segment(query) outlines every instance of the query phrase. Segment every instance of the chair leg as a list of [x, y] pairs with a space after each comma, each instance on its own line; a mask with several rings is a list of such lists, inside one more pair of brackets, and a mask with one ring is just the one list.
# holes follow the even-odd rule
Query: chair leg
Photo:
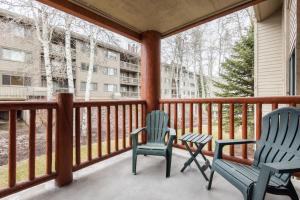
[[211, 170], [209, 181], [207, 186], [207, 190], [210, 190], [211, 188], [212, 182], [213, 180], [214, 170]]
[[293, 182], [289, 182], [287, 186], [287, 187], [289, 191], [289, 192], [288, 196], [293, 200], [299, 200], [297, 193], [292, 183]]
[[133, 149], [132, 163], [132, 172], [135, 176], [136, 174], [136, 169], [137, 159], [137, 155], [135, 151]]
[[167, 155], [166, 158], [166, 178], [170, 177], [171, 165], [171, 163], [172, 155]]

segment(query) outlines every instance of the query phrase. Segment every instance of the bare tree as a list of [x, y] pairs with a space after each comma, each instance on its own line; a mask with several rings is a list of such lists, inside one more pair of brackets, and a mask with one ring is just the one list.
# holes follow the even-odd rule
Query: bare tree
[[68, 84], [68, 88], [70, 93], [74, 93], [74, 89], [73, 72], [72, 58], [71, 37], [71, 30], [72, 22], [74, 21], [74, 17], [71, 16], [67, 14], [65, 16], [64, 14], [65, 26], [65, 48], [66, 62], [67, 74]]

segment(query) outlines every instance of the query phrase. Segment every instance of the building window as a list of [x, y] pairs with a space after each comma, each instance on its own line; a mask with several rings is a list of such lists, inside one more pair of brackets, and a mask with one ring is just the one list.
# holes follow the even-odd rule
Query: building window
[[103, 74], [106, 75], [113, 76], [117, 75], [117, 69], [108, 67], [104, 67], [103, 70]]
[[28, 37], [32, 36], [31, 35], [31, 31], [23, 25], [21, 24], [12, 23], [10, 26], [10, 30], [15, 36], [23, 38]]
[[195, 84], [194, 83], [190, 83], [190, 87], [195, 87]]
[[20, 62], [24, 62], [26, 61], [26, 57], [30, 58], [30, 54], [29, 54], [25, 52], [20, 50], [16, 50], [4, 48], [0, 48], [0, 58], [4, 60], [7, 60]]
[[[88, 71], [89, 69], [89, 64], [85, 63], [81, 63], [81, 70], [84, 71]], [[97, 72], [98, 66], [96, 65], [94, 65], [93, 70], [93, 72]]]
[[296, 95], [296, 64], [295, 53], [295, 49], [294, 49], [291, 56], [289, 60], [289, 94], [292, 95]]
[[[93, 82], [91, 83], [90, 84], [90, 91], [97, 91], [98, 89], [98, 84], [94, 82]], [[81, 82], [80, 85], [80, 90], [82, 91], [86, 91], [86, 87], [87, 83], [85, 82]]]
[[82, 42], [81, 45], [81, 52], [83, 53], [85, 53], [89, 52], [89, 48], [90, 48], [88, 43]]
[[107, 92], [116, 92], [117, 90], [117, 85], [115, 84], [104, 84], [104, 91]]
[[8, 75], [2, 75], [2, 84], [5, 85], [11, 85], [10, 82], [10, 76]]
[[31, 86], [31, 78], [29, 77], [18, 76], [2, 75], [2, 84], [5, 85], [14, 85], [27, 86]]
[[106, 59], [107, 58], [111, 60], [117, 60], [118, 56], [117, 53], [111, 51], [107, 51], [106, 55]]

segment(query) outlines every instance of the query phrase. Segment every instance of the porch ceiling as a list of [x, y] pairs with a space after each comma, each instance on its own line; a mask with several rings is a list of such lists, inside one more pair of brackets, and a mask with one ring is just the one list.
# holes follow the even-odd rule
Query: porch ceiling
[[57, 0], [38, 0], [49, 5], [86, 19], [92, 22], [136, 40], [140, 40], [140, 34], [148, 30], [154, 30], [160, 32], [164, 38], [165, 37], [171, 35], [217, 18], [238, 10], [258, 3], [265, 0], [189, 0], [185, 1], [179, 0], [99, 0], [67, 0], [63, 1]]

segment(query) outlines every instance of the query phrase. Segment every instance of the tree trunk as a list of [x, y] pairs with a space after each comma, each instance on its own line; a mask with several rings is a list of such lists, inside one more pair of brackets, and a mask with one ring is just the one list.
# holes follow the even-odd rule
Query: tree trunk
[[66, 62], [67, 71], [68, 87], [70, 93], [74, 93], [74, 88], [73, 73], [72, 64], [71, 47], [71, 20], [69, 17], [65, 17], [68, 18], [65, 20], [66, 22], [65, 42], [65, 46]]
[[[42, 46], [44, 54], [44, 60], [46, 76], [47, 88], [47, 100], [50, 101], [52, 100], [54, 91], [53, 84], [52, 70], [50, 58], [50, 51], [49, 46], [51, 41], [49, 41], [49, 32], [47, 23], [43, 23], [42, 26]], [[45, 17], [46, 16], [42, 15], [42, 21], [45, 22]]]

